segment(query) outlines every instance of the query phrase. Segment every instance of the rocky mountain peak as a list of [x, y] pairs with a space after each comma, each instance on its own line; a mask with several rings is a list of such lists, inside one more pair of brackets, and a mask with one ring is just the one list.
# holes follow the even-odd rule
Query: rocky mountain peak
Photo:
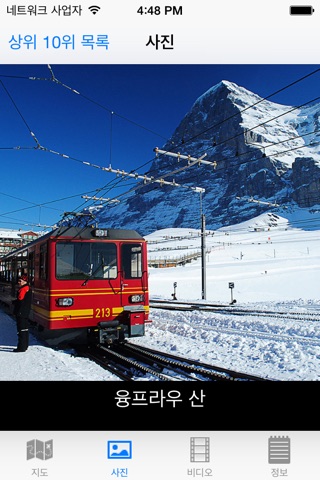
[[[187, 187], [194, 186], [206, 189], [201, 198], [186, 188], [160, 187], [158, 183], [148, 184], [130, 195], [127, 199], [112, 209], [112, 221], [102, 208], [97, 219], [111, 228], [134, 228], [144, 235], [163, 228], [179, 227], [200, 228], [200, 206], [206, 217], [207, 228], [213, 229], [223, 226], [242, 222], [271, 209], [270, 204], [289, 205], [292, 210], [296, 207], [308, 208], [319, 203], [320, 157], [318, 128], [320, 109], [319, 103], [303, 109], [273, 103], [228, 80], [223, 80], [202, 94], [195, 102], [176, 128], [170, 139], [161, 149], [197, 158], [203, 157], [213, 166], [201, 164], [181, 170], [174, 180]], [[155, 159], [150, 169], [153, 177], [170, 179], [170, 172], [177, 170], [177, 159], [167, 156]]]

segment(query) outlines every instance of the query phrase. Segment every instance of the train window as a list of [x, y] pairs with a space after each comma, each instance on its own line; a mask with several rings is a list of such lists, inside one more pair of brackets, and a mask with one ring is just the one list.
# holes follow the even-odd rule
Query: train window
[[100, 242], [58, 242], [56, 246], [56, 279], [112, 279], [116, 278], [118, 274], [117, 257], [117, 252], [116, 245], [112, 243]]
[[122, 244], [121, 256], [123, 273], [124, 278], [140, 278], [142, 275], [142, 248], [141, 244]]

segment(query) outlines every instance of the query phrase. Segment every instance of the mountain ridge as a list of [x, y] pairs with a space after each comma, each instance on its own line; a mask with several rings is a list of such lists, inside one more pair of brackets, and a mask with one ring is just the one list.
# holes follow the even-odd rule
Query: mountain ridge
[[[228, 80], [222, 80], [197, 98], [161, 150], [177, 153], [200, 159], [204, 154], [206, 162], [211, 162], [212, 166], [201, 164], [187, 168], [187, 161], [164, 155], [156, 156], [146, 176], [174, 181], [187, 187], [202, 187], [205, 191], [200, 195], [187, 188], [177, 188], [148, 182], [132, 192], [116, 206], [99, 208], [97, 214], [98, 224], [116, 228], [134, 228], [144, 235], [160, 229], [174, 227], [199, 228], [201, 213], [205, 214], [207, 227], [213, 229], [245, 221], [271, 209], [278, 213], [282, 211], [282, 207], [271, 207], [270, 204], [284, 205], [290, 212], [297, 208], [315, 208], [320, 202], [320, 150], [318, 146], [320, 139], [320, 103], [314, 103], [299, 107], [274, 103]], [[174, 175], [170, 173], [184, 166], [180, 173]]]

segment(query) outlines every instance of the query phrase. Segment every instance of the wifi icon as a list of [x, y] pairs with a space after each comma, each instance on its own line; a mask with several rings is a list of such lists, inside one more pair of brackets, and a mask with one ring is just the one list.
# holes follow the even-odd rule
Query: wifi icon
[[100, 7], [96, 5], [93, 5], [87, 8], [95, 15], [99, 11], [101, 7]]

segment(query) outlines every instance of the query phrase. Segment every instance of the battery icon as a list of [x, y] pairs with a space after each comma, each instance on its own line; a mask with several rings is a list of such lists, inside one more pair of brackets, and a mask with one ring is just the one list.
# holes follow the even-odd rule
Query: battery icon
[[293, 15], [312, 15], [314, 11], [314, 9], [312, 6], [308, 5], [296, 5], [294, 6], [290, 6], [290, 14]]

